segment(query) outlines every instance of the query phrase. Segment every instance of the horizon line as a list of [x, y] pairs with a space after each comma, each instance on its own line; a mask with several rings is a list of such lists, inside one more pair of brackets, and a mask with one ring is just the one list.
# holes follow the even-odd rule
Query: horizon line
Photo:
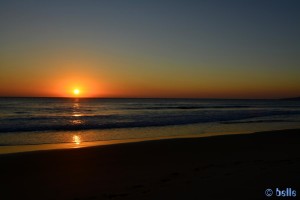
[[55, 99], [53, 98], [59, 99], [57, 98], [68, 99], [197, 99], [216, 100], [218, 99], [223, 100], [276, 100], [287, 99], [285, 100], [292, 99], [296, 99], [300, 98], [300, 96], [294, 97], [287, 97], [269, 98], [240, 98], [234, 97], [230, 98], [214, 97], [60, 97], [36, 96], [0, 96], [0, 98], [51, 98]]

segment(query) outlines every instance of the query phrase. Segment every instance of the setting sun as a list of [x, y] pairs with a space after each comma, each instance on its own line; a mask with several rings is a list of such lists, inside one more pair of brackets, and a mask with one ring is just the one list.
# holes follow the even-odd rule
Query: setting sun
[[73, 92], [75, 95], [79, 95], [80, 91], [79, 89], [74, 89]]

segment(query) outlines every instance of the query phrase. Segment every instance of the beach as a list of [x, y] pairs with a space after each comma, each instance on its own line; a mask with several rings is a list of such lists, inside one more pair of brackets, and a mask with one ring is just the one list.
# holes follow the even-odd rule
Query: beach
[[239, 200], [298, 199], [300, 195], [300, 71], [299, 63], [300, 45], [300, 1], [188, 1], [84, 1], [66, 0], [56, 1], [38, 0], [22, 1], [0, 0], [0, 178], [0, 200]]
[[272, 131], [248, 134], [195, 138], [158, 140], [73, 149], [40, 151], [23, 153], [0, 155], [1, 188], [0, 199], [145, 199], [266, 199], [265, 190], [269, 188], [273, 189], [278, 188], [282, 189], [291, 188], [300, 192], [300, 157], [299, 153], [300, 147], [300, 138], [299, 129], [287, 130]]

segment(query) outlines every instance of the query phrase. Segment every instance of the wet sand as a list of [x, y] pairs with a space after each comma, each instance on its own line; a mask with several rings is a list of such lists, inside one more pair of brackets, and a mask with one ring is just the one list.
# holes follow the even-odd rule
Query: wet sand
[[196, 199], [268, 199], [264, 193], [267, 188], [275, 189], [276, 187], [284, 189], [288, 187], [300, 192], [300, 130], [282, 130], [258, 133], [200, 138], [171, 139], [152, 141], [73, 149], [56, 150], [0, 155], [0, 174], [1, 186], [0, 199], [108, 199], [129, 199], [138, 200]]

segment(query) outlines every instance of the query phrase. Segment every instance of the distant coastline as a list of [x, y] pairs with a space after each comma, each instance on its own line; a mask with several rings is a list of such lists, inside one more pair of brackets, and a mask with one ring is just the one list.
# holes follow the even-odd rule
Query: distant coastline
[[285, 98], [280, 100], [289, 100], [296, 101], [300, 101], [300, 97], [294, 97], [290, 98]]

